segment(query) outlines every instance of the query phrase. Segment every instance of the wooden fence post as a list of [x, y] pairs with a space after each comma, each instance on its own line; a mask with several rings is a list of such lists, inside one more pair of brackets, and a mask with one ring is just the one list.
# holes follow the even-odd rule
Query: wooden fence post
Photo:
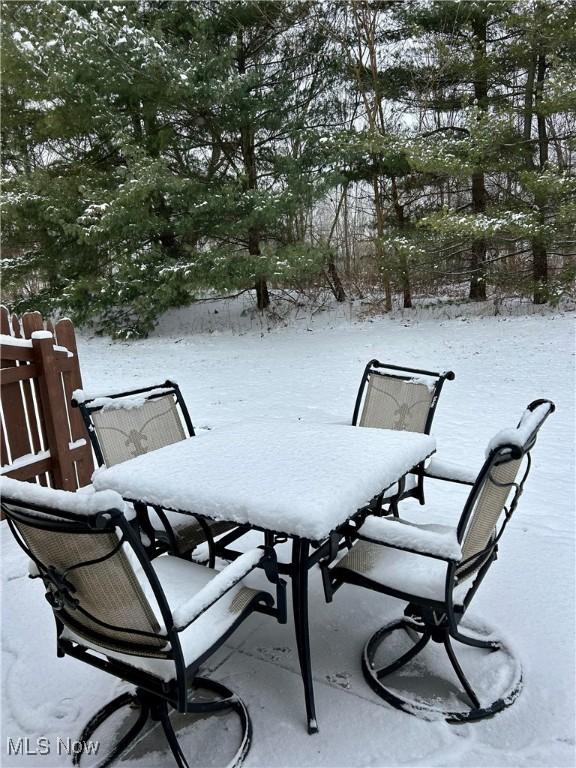
[[53, 335], [48, 331], [33, 331], [32, 336], [32, 346], [36, 363], [40, 374], [38, 381], [38, 390], [44, 416], [45, 428], [53, 464], [52, 469], [55, 487], [65, 490], [76, 490], [77, 484], [74, 462], [70, 452], [69, 437], [70, 433], [67, 412], [67, 408], [61, 376], [55, 357]]
[[71, 441], [76, 442], [84, 440], [85, 446], [75, 449], [76, 468], [78, 479], [78, 488], [87, 485], [91, 482], [91, 478], [94, 468], [91, 446], [84, 422], [79, 409], [71, 407], [72, 396], [75, 389], [82, 389], [82, 384], [76, 340], [73, 324], [69, 319], [63, 318], [56, 323], [54, 330], [57, 344], [67, 349], [74, 357], [76, 364], [71, 366], [69, 370], [63, 371], [62, 377], [70, 427]]

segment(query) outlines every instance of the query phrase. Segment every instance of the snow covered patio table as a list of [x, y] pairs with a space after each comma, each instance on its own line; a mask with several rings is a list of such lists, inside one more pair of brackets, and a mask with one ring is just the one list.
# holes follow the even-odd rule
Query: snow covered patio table
[[115, 489], [127, 500], [160, 506], [165, 509], [243, 524], [266, 532], [271, 544], [275, 533], [292, 538], [292, 557], [284, 572], [291, 576], [295, 628], [299, 659], [305, 691], [309, 733], [317, 731], [308, 634], [308, 570], [329, 553], [329, 535], [352, 517], [375, 496], [396, 483], [413, 468], [435, 452], [435, 438], [417, 433], [334, 425], [271, 420], [235, 424], [209, 431], [95, 473], [94, 484], [98, 490]]

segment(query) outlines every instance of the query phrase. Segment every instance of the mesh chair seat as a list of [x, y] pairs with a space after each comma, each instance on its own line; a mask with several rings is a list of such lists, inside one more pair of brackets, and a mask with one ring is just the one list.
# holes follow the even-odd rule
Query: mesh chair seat
[[[208, 650], [238, 619], [244, 610], [259, 592], [246, 586], [241, 582], [232, 588], [179, 635], [185, 664], [188, 667]], [[186, 560], [168, 555], [162, 555], [154, 560], [152, 564], [159, 579], [170, 608], [173, 613], [194, 594], [207, 585], [214, 577], [213, 570]], [[167, 682], [174, 678], [175, 670], [174, 661], [148, 656], [134, 656], [114, 650], [106, 649], [106, 655], [162, 679]], [[63, 637], [98, 651], [102, 648], [77, 635], [67, 627], [63, 633]], [[150, 604], [155, 608], [155, 600], [148, 581], [143, 580], [142, 587]], [[159, 610], [154, 610], [158, 623], [163, 631], [163, 623]]]

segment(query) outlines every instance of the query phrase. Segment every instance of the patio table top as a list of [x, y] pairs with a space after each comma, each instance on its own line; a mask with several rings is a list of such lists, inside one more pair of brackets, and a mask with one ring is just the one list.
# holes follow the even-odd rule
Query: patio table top
[[202, 515], [218, 520], [248, 524], [272, 531], [298, 536], [316, 541], [324, 538], [382, 490], [393, 485], [415, 466], [436, 451], [434, 437], [417, 433], [326, 424], [263, 420], [234, 424], [214, 429], [110, 467], [97, 469], [93, 479], [95, 489], [115, 489], [126, 499], [158, 505], [166, 509]]

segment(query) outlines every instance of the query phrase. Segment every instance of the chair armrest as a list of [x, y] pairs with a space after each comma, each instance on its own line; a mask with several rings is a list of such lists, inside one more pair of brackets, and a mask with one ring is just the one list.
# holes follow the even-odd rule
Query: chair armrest
[[457, 539], [455, 528], [446, 528], [446, 530], [434, 530], [433, 526], [412, 524], [395, 518], [369, 516], [359, 530], [359, 538], [365, 540], [413, 553], [448, 561], [460, 562], [462, 557], [461, 546]]
[[249, 572], [256, 568], [267, 555], [265, 550], [258, 548], [244, 553], [217, 574], [208, 584], [173, 611], [174, 628], [178, 631], [182, 631], [223, 596], [227, 592], [243, 579]]
[[430, 462], [423, 472], [423, 476], [467, 485], [474, 485], [478, 474], [475, 470], [460, 464], [435, 458], [432, 458]]

